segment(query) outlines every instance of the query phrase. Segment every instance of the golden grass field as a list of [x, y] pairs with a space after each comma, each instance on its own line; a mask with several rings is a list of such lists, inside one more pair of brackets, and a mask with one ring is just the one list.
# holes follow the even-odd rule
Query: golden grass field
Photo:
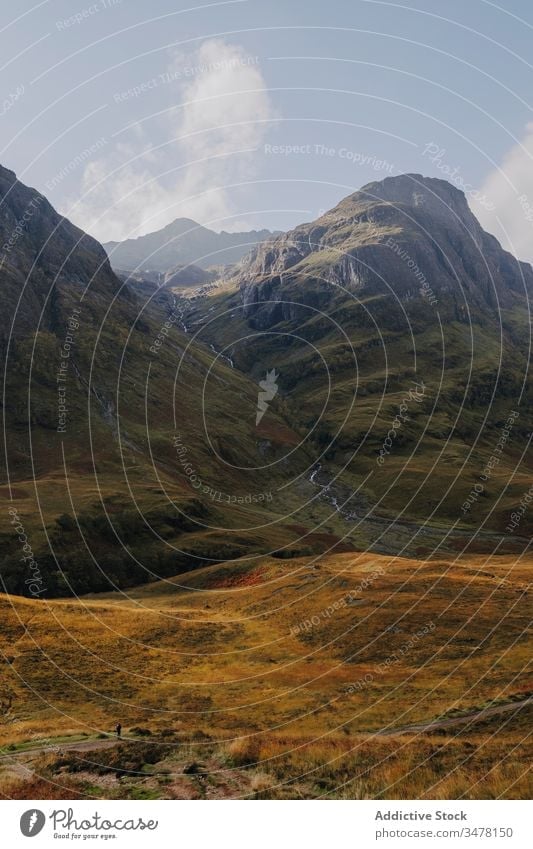
[[[0, 790], [5, 797], [34, 798], [110, 797], [115, 798], [525, 798], [529, 795], [528, 702], [532, 692], [527, 641], [532, 609], [527, 590], [532, 558], [471, 556], [454, 560], [413, 560], [368, 553], [345, 553], [286, 561], [262, 557], [212, 566], [127, 592], [50, 601], [0, 595], [3, 717], [0, 726]], [[120, 719], [125, 740], [119, 745], [108, 745], [107, 737]], [[409, 727], [432, 723], [426, 731]]]

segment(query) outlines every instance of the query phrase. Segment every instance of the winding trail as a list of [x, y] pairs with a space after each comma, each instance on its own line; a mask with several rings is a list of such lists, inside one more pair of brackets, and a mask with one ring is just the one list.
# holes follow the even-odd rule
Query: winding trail
[[[455, 717], [443, 718], [424, 723], [420, 723], [381, 730], [364, 732], [371, 736], [389, 736], [401, 734], [431, 733], [442, 729], [456, 727], [473, 721], [477, 721], [519, 710], [533, 704], [533, 696], [519, 701], [509, 702], [474, 711]], [[86, 739], [73, 742], [56, 743], [52, 741], [46, 744], [0, 755], [0, 761], [9, 761], [29, 755], [54, 752], [61, 753], [68, 751], [81, 752], [89, 752], [111, 748], [121, 743], [140, 742], [141, 738], [135, 737], [131, 738], [123, 737], [119, 739]]]
[[439, 719], [426, 723], [413, 724], [375, 732], [377, 734], [385, 736], [389, 736], [398, 734], [421, 733], [427, 733], [457, 726], [474, 721], [474, 722], [513, 711], [518, 711], [524, 707], [533, 704], [533, 697], [531, 697], [520, 701], [516, 701], [494, 706], [452, 717]]
[[16, 750], [0, 755], [0, 761], [9, 761], [15, 758], [21, 758], [27, 755], [32, 755], [44, 753], [62, 753], [66, 751], [76, 751], [83, 752], [100, 750], [114, 747], [120, 742], [138, 742], [141, 738], [121, 738], [121, 740], [113, 739], [90, 739], [90, 738], [70, 743], [66, 742], [58, 743], [54, 743], [53, 740], [43, 745]]

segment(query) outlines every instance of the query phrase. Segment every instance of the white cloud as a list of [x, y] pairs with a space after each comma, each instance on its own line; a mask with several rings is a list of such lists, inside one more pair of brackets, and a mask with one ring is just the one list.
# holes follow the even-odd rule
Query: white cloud
[[178, 104], [165, 114], [159, 126], [172, 142], [156, 151], [148, 140], [152, 128], [149, 121], [134, 128], [130, 142], [117, 144], [113, 150], [108, 146], [99, 160], [88, 164], [83, 173], [81, 194], [88, 193], [69, 213], [75, 222], [103, 241], [118, 240], [158, 229], [177, 217], [189, 217], [218, 229], [235, 229], [235, 209], [232, 205], [230, 184], [254, 179], [258, 157], [251, 152], [261, 145], [275, 117], [269, 94], [256, 58], [248, 55], [243, 48], [220, 39], [212, 39], [203, 43], [193, 55], [175, 54], [168, 69], [171, 86], [179, 86]]
[[[275, 115], [267, 89], [256, 58], [248, 55], [241, 47], [230, 45], [218, 38], [203, 43], [192, 61], [184, 64], [181, 56], [176, 58], [171, 69], [175, 72], [193, 71], [192, 80], [184, 87], [183, 100], [186, 104], [181, 111], [178, 133], [183, 154], [189, 162], [197, 161], [188, 167], [180, 185], [180, 196], [184, 198], [182, 214], [203, 221], [230, 216], [233, 212], [225, 185], [253, 178], [256, 171], [257, 156], [252, 151], [259, 147], [270, 128]], [[231, 222], [224, 227], [231, 230]]]
[[512, 147], [504, 157], [501, 167], [488, 175], [480, 191], [494, 207], [491, 211], [484, 205], [471, 201], [472, 209], [485, 229], [494, 234], [506, 249], [510, 251], [520, 259], [533, 261], [533, 122], [526, 126], [526, 135], [522, 142]]
[[[153, 225], [147, 228], [152, 230], [164, 225], [168, 220], [159, 220], [162, 211], [171, 201], [167, 191], [154, 177], [144, 161], [145, 155], [135, 160], [138, 153], [129, 145], [119, 144], [113, 152], [85, 167], [80, 191], [84, 196], [67, 215], [77, 224], [102, 241], [114, 240], [143, 232], [143, 224], [155, 215]], [[145, 156], [149, 160], [149, 150]]]

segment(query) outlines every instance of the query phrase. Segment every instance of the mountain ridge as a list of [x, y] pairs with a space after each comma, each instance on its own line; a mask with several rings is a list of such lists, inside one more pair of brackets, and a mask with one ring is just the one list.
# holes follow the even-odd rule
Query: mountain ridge
[[[464, 193], [444, 180], [406, 174], [370, 183], [346, 198], [315, 221], [305, 224], [254, 248], [249, 256], [242, 259], [234, 276], [235, 285], [244, 287], [243, 300], [250, 305], [256, 301], [261, 283], [269, 281], [269, 289], [275, 291], [280, 274], [286, 278], [312, 278], [350, 287], [351, 291], [370, 290], [383, 291], [383, 280], [394, 280], [395, 290], [401, 296], [412, 297], [417, 287], [410, 269], [415, 265], [426, 280], [435, 280], [435, 291], [451, 292], [463, 286], [470, 296], [482, 296], [494, 305], [501, 299], [510, 303], [510, 292], [533, 295], [533, 270], [528, 263], [521, 262], [502, 249], [495, 237], [485, 232], [469, 208]], [[407, 251], [406, 263], [398, 263], [396, 255], [404, 246]]]
[[167, 272], [179, 265], [197, 265], [204, 269], [212, 265], [231, 265], [237, 261], [256, 244], [272, 237], [274, 233], [266, 229], [232, 233], [223, 230], [218, 233], [188, 218], [177, 218], [160, 229], [141, 236], [119, 242], [115, 241], [104, 243], [103, 247], [108, 253], [113, 267], [127, 271], [144, 270]]

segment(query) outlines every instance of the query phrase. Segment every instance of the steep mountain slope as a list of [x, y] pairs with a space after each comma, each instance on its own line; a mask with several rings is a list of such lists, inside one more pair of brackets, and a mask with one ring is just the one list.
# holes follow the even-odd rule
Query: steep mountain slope
[[[469, 209], [464, 194], [446, 182], [414, 175], [403, 175], [365, 186], [319, 219], [255, 248], [250, 257], [243, 260], [224, 292], [190, 308], [186, 321], [215, 347], [224, 348], [237, 367], [255, 379], [264, 368], [276, 369], [280, 394], [290, 408], [294, 424], [313, 427], [315, 457], [320, 466], [312, 480], [325, 488], [322, 494], [347, 515], [362, 520], [381, 515], [444, 525], [487, 527], [503, 532], [513, 511], [533, 481], [532, 468], [527, 452], [533, 398], [529, 378], [530, 346], [530, 299], [533, 294], [533, 270], [504, 251], [495, 238], [484, 232]], [[505, 544], [516, 545], [516, 536], [533, 530], [533, 517], [527, 514], [515, 534], [507, 533]]]
[[0, 224], [2, 309], [0, 327], [4, 385], [4, 494], [15, 512], [4, 516], [2, 575], [8, 590], [26, 593], [38, 568], [41, 591], [52, 595], [131, 585], [205, 563], [255, 552], [277, 550], [302, 535], [289, 527], [283, 516], [299, 509], [302, 499], [278, 489], [310, 465], [305, 446], [284, 417], [282, 406], [274, 404], [260, 428], [255, 425], [258, 386], [205, 346], [194, 341], [180, 328], [180, 313], [169, 304], [140, 299], [113, 274], [104, 248], [58, 215], [42, 195], [20, 183], [12, 172], [0, 168]]
[[145, 271], [167, 272], [179, 265], [195, 264], [203, 268], [215, 265], [229, 265], [238, 261], [258, 243], [271, 238], [274, 234], [267, 230], [233, 233], [223, 231], [218, 233], [200, 225], [190, 219], [178, 218], [162, 229], [140, 237], [119, 242], [109, 242], [103, 245], [109, 255], [113, 268], [129, 271]]
[[[283, 275], [283, 291], [287, 292], [292, 281], [306, 281], [306, 298], [313, 280], [344, 287], [351, 293], [388, 296], [404, 302], [423, 294], [430, 302], [450, 297], [457, 303], [458, 317], [466, 307], [506, 307], [516, 303], [515, 297], [533, 293], [533, 271], [528, 264], [519, 262], [502, 248], [494, 237], [484, 232], [469, 208], [464, 194], [445, 181], [424, 178], [419, 175], [401, 175], [370, 184], [347, 198], [312, 224], [302, 225], [289, 233], [254, 249], [252, 258], [244, 261], [236, 278], [244, 287], [243, 299], [248, 315], [264, 314], [253, 305], [277, 291]], [[326, 286], [312, 292], [319, 302], [326, 302], [330, 291]], [[278, 315], [288, 315], [280, 305]]]

